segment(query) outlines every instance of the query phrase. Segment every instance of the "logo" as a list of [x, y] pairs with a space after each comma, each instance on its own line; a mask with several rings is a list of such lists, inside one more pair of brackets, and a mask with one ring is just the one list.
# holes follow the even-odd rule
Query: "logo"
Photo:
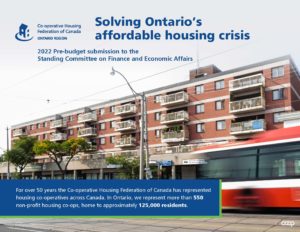
[[30, 36], [30, 31], [28, 25], [22, 23], [19, 27], [19, 31], [20, 32], [16, 33], [15, 38], [20, 41], [29, 41], [34, 37]]
[[280, 225], [284, 226], [288, 226], [293, 227], [295, 225], [295, 221], [293, 220], [282, 220], [280, 224]]

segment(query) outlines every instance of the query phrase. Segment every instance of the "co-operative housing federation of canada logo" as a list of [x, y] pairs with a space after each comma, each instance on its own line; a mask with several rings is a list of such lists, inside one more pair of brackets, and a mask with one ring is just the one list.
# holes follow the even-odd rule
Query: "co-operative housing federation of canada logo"
[[20, 41], [24, 41], [23, 42], [32, 40], [33, 36], [30, 35], [30, 31], [28, 25], [22, 23], [19, 27], [19, 30], [17, 34], [16, 32], [15, 38]]

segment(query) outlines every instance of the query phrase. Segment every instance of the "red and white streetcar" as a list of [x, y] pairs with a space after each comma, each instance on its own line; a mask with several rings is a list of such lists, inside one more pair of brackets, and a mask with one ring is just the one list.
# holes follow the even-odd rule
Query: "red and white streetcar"
[[203, 178], [215, 178], [222, 179], [222, 200], [223, 208], [251, 208], [255, 207], [264, 208], [275, 208], [300, 209], [300, 126], [274, 130], [262, 133], [253, 139], [243, 142], [238, 142], [212, 146], [206, 147], [195, 152], [206, 158], [207, 163], [201, 166]]

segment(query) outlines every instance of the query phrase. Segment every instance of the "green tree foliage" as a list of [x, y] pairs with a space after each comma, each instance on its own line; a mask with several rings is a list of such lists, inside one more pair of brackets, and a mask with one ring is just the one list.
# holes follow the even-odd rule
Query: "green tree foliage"
[[106, 158], [106, 162], [109, 164], [121, 165], [122, 172], [119, 175], [120, 178], [125, 179], [138, 179], [139, 173], [139, 159], [136, 157], [131, 157], [123, 156], [119, 155], [119, 156], [110, 157]]
[[49, 158], [55, 162], [57, 166], [61, 173], [63, 179], [64, 179], [67, 171], [68, 166], [73, 157], [81, 152], [85, 152], [89, 151], [90, 146], [89, 144], [85, 139], [81, 138], [71, 138], [61, 143], [49, 141], [48, 140], [40, 141], [35, 144], [33, 148], [34, 152], [38, 155], [43, 155], [45, 154], [49, 156]]
[[33, 162], [35, 154], [33, 150], [34, 145], [36, 141], [36, 139], [37, 138], [24, 136], [13, 142], [12, 149], [6, 152], [5, 154], [5, 158], [8, 162], [9, 161], [15, 165], [18, 170], [18, 173], [17, 178], [21, 179], [22, 177], [22, 173], [25, 168], [29, 163]]

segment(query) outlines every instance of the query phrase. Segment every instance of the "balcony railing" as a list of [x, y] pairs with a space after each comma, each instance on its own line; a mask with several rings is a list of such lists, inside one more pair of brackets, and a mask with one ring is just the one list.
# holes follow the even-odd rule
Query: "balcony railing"
[[264, 119], [258, 119], [260, 120], [255, 120], [240, 122], [232, 123], [231, 126], [231, 134], [242, 134], [253, 133], [263, 131], [265, 130], [265, 123]]
[[124, 151], [120, 151], [112, 152], [108, 152], [104, 154], [106, 158], [107, 157], [122, 156], [128, 157], [137, 156], [138, 154], [137, 150], [128, 150]]
[[95, 128], [89, 127], [87, 128], [83, 128], [79, 129], [78, 133], [78, 137], [83, 137], [96, 136], [97, 134], [97, 130]]
[[78, 118], [78, 123], [87, 122], [97, 121], [97, 116], [96, 112], [87, 112], [89, 113], [84, 113], [79, 115]]
[[179, 104], [187, 103], [188, 101], [188, 94], [186, 92], [182, 91], [177, 93], [165, 95], [166, 96], [161, 96], [160, 102], [162, 106], [169, 106]]
[[15, 137], [25, 135], [27, 134], [25, 129], [19, 128], [21, 129], [14, 129], [13, 132], [13, 137]]
[[91, 151], [96, 151], [97, 149], [97, 144], [90, 142], [88, 142], [88, 147], [89, 145], [88, 150]]
[[134, 137], [128, 136], [130, 137], [124, 137], [116, 140], [115, 142], [115, 146], [118, 147], [126, 147], [135, 146], [136, 142], [136, 139]]
[[116, 107], [115, 110], [115, 115], [121, 115], [132, 114], [136, 113], [136, 106], [134, 104], [128, 103], [130, 104], [121, 105]]
[[115, 128], [116, 131], [134, 130], [136, 129], [136, 122], [132, 120], [127, 120], [125, 121], [117, 122]]
[[57, 128], [66, 127], [67, 124], [65, 120], [61, 119], [56, 119], [58, 120], [54, 120], [50, 122], [50, 128], [52, 129]]
[[54, 133], [50, 135], [50, 141], [63, 141], [67, 139], [67, 134], [63, 133]]
[[189, 134], [187, 129], [183, 130], [177, 131], [164, 131], [163, 130], [161, 139], [163, 143], [181, 142], [186, 141], [189, 139]]
[[232, 91], [240, 90], [253, 87], [260, 86], [264, 86], [265, 82], [265, 79], [263, 75], [262, 74], [258, 74], [256, 75], [255, 75], [238, 79], [232, 80], [229, 83], [229, 90]]
[[265, 109], [265, 99], [262, 97], [254, 97], [256, 98], [251, 98], [237, 101], [231, 102], [230, 103], [230, 112], [233, 113], [243, 112], [248, 111], [252, 111]]
[[42, 169], [42, 164], [34, 163], [30, 163], [28, 164], [27, 164], [23, 171], [24, 172], [32, 172], [41, 171]]
[[190, 144], [192, 145], [184, 145], [174, 146], [168, 147], [170, 146], [165, 146], [150, 148], [149, 154], [150, 153], [151, 155], [166, 154], [182, 153], [186, 153], [191, 152], [196, 150], [200, 145]]
[[177, 111], [179, 112], [175, 112], [164, 114], [161, 116], [161, 124], [164, 124], [176, 122], [182, 122], [187, 121], [189, 120], [189, 116], [187, 112], [185, 111]]

